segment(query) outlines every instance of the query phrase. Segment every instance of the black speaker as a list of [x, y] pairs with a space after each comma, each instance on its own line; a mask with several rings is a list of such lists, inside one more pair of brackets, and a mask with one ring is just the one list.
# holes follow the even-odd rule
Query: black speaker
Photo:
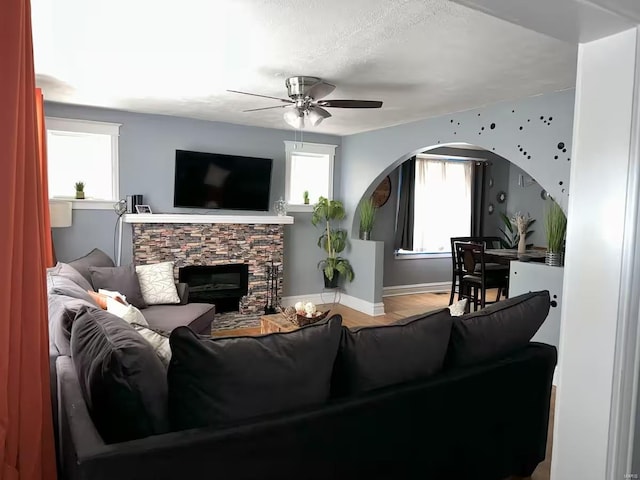
[[136, 209], [136, 205], [142, 205], [143, 203], [143, 195], [138, 194], [136, 195], [127, 195], [126, 199], [127, 205], [127, 213], [137, 213]]

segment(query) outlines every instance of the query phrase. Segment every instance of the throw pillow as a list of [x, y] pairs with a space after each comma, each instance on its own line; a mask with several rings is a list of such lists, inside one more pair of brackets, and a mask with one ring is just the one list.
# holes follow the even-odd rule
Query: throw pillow
[[532, 292], [511, 298], [494, 304], [484, 309], [454, 319], [447, 361], [452, 366], [464, 366], [503, 356], [527, 345], [547, 317], [550, 307], [549, 291]]
[[174, 262], [163, 262], [154, 264], [136, 266], [135, 268], [137, 273], [143, 297], [145, 301], [148, 305], [164, 304], [180, 304], [180, 299], [175, 285], [174, 270]]
[[72, 325], [78, 313], [82, 310], [88, 308], [98, 308], [93, 302], [64, 295], [50, 293], [48, 296], [48, 315], [49, 337], [50, 345], [53, 345], [60, 355], [71, 356], [71, 349], [70, 344]]
[[168, 366], [171, 356], [171, 351], [169, 341], [169, 335], [163, 335], [149, 328], [149, 325], [141, 311], [132, 305], [125, 305], [121, 303], [116, 299], [108, 297], [106, 299], [107, 311], [121, 318], [131, 325], [141, 336], [147, 340], [154, 350], [156, 354], [165, 366]]
[[335, 315], [329, 319], [286, 333], [276, 333], [253, 337], [239, 337], [209, 338], [199, 337], [186, 327], [177, 327], [170, 335], [172, 356], [168, 371], [169, 395], [169, 408], [172, 427], [176, 429], [186, 429], [207, 426], [220, 426], [256, 417], [324, 403], [329, 397], [331, 375], [340, 339], [342, 317]]
[[47, 272], [47, 293], [50, 294], [62, 295], [75, 298], [81, 299], [94, 305], [96, 305], [88, 291], [76, 283], [69, 277], [55, 274], [55, 272]]
[[93, 290], [91, 283], [84, 277], [74, 268], [71, 265], [59, 262], [58, 262], [55, 267], [49, 268], [47, 270], [48, 275], [65, 277], [72, 281], [84, 290]]
[[95, 290], [104, 289], [121, 292], [126, 298], [128, 303], [132, 304], [139, 308], [144, 308], [147, 306], [142, 295], [138, 278], [133, 265], [117, 267], [89, 267], [93, 284]]
[[168, 432], [166, 370], [148, 343], [125, 321], [103, 310], [92, 309], [81, 311], [74, 322], [71, 338], [72, 359], [85, 401], [97, 430], [106, 443], [121, 442]]
[[389, 325], [357, 328], [352, 330], [343, 327], [342, 338], [336, 364], [333, 388], [334, 395], [343, 395], [359, 393], [383, 387], [428, 377], [440, 371], [443, 365], [448, 345], [452, 320], [447, 308], [411, 317]]
[[[84, 256], [68, 263], [69, 265], [75, 269], [90, 283], [93, 282], [89, 271], [89, 267], [114, 267], [115, 265], [111, 258], [106, 253], [96, 248]], [[97, 290], [97, 287], [92, 289]]]
[[465, 314], [466, 308], [468, 301], [469, 300], [465, 298], [456, 302], [455, 302], [448, 307], [451, 315], [453, 317], [461, 316]]

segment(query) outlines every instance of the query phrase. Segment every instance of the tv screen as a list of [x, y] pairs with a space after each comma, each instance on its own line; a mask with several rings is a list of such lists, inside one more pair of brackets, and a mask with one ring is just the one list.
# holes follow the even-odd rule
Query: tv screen
[[265, 211], [269, 210], [270, 187], [272, 163], [271, 159], [176, 150], [174, 196], [174, 207]]

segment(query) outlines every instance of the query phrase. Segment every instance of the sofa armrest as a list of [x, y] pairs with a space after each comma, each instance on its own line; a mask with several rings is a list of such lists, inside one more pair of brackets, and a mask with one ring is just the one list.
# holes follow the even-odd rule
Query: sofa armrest
[[188, 303], [189, 293], [189, 288], [187, 283], [176, 283], [177, 292], [180, 299], [180, 305], [184, 305]]

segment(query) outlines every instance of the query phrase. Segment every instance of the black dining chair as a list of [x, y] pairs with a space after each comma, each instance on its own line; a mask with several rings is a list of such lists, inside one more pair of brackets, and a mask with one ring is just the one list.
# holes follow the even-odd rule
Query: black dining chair
[[[500, 237], [496, 236], [467, 236], [465, 237], [450, 237], [452, 265], [452, 278], [449, 305], [453, 304], [456, 295], [459, 291], [460, 280], [462, 277], [463, 273], [459, 268], [459, 264], [457, 258], [455, 246], [455, 242], [462, 242], [481, 243], [485, 245], [485, 248], [502, 248]], [[508, 277], [509, 266], [502, 264], [489, 262], [484, 264], [486, 270], [491, 275], [495, 274], [499, 275], [506, 274]], [[507, 290], [498, 289], [496, 301], [499, 301], [501, 295], [507, 296]]]
[[457, 264], [457, 269], [461, 272], [461, 276], [458, 291], [458, 300], [466, 298], [474, 305], [474, 311], [479, 308], [484, 308], [487, 303], [495, 303], [486, 301], [486, 290], [497, 287], [498, 291], [496, 302], [500, 300], [500, 292], [504, 290], [508, 289], [508, 269], [488, 271], [485, 259], [485, 243], [481, 241], [476, 243], [472, 242], [455, 242], [454, 247]]

